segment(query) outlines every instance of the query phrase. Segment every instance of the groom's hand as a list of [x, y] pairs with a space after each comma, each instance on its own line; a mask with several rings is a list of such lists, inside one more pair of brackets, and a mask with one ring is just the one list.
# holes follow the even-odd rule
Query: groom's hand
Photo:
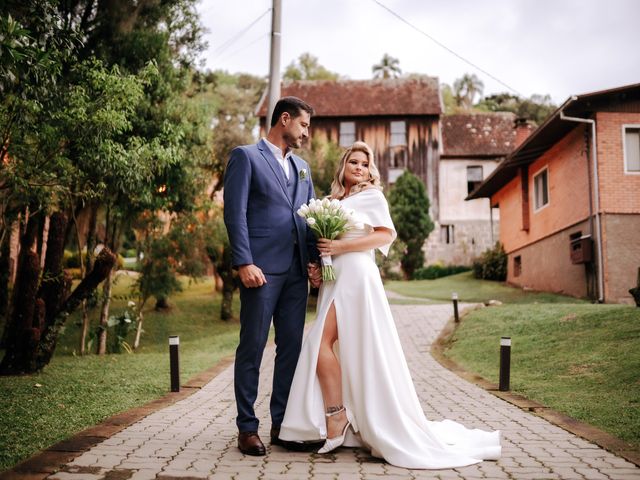
[[246, 288], [254, 288], [259, 287], [267, 283], [264, 274], [260, 268], [253, 264], [243, 265], [238, 268], [238, 272], [242, 283]]
[[308, 275], [310, 284], [314, 288], [319, 288], [322, 282], [322, 279], [320, 267], [317, 263], [308, 263]]

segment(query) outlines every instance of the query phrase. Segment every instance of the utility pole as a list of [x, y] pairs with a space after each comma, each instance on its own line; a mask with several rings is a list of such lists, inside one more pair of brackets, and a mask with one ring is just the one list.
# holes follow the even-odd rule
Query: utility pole
[[281, 10], [282, 0], [273, 0], [272, 13], [271, 47], [270, 56], [269, 88], [265, 131], [268, 132], [270, 128], [272, 114], [276, 103], [280, 97], [280, 56], [281, 34]]

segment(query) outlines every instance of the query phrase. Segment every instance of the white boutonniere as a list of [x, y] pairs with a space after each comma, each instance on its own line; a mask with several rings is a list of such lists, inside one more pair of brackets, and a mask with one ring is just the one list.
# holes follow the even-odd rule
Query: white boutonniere
[[308, 175], [307, 170], [305, 169], [301, 169], [299, 173], [299, 180], [302, 181], [306, 180]]

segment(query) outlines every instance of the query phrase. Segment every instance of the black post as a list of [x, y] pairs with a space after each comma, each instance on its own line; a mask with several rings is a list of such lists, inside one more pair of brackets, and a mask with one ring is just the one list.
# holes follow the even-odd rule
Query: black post
[[179, 336], [169, 336], [170, 360], [170, 368], [171, 388], [171, 392], [180, 392], [179, 357]]
[[499, 391], [509, 391], [510, 387], [510, 363], [511, 341], [511, 337], [502, 337], [500, 343], [501, 346], [500, 351], [500, 368]]
[[458, 302], [458, 294], [455, 292], [453, 292], [452, 295], [453, 306], [454, 312], [454, 318], [456, 323], [459, 323], [459, 319]]

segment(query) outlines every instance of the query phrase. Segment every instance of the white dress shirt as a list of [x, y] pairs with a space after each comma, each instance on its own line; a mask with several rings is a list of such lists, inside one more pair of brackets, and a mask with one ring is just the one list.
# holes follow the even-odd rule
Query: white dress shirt
[[283, 158], [282, 150], [278, 147], [274, 145], [265, 138], [263, 139], [273, 154], [280, 165], [283, 169], [286, 178], [289, 179], [290, 175], [289, 170], [289, 159], [292, 153], [289, 149]]

